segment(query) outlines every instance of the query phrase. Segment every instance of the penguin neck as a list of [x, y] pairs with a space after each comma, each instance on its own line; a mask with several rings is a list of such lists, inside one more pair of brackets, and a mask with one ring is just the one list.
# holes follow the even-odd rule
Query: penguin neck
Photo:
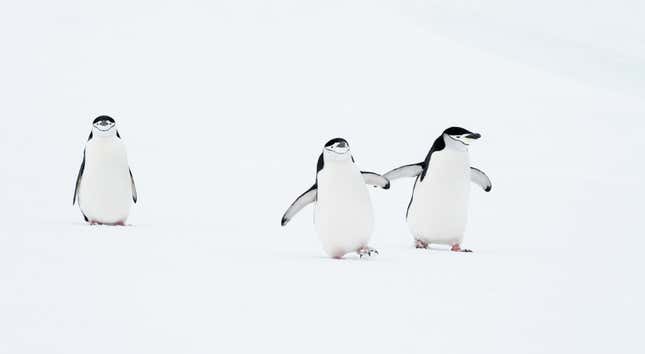
[[454, 150], [452, 151], [468, 152], [468, 146], [461, 142], [452, 138], [448, 135], [444, 134], [443, 138], [447, 149]]
[[346, 163], [350, 163], [352, 162], [352, 158], [350, 154], [340, 155], [333, 152], [328, 151], [324, 151], [324, 155], [325, 163], [336, 163], [341, 164]]
[[93, 138], [106, 139], [111, 139], [115, 137], [116, 135], [116, 130], [112, 129], [108, 131], [102, 131], [95, 128], [94, 128], [92, 133], [93, 137]]

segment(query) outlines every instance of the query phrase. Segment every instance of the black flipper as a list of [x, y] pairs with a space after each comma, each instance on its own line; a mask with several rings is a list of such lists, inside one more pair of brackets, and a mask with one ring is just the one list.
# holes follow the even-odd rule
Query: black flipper
[[418, 177], [423, 171], [423, 162], [419, 162], [421, 163], [412, 164], [399, 167], [388, 172], [383, 176], [391, 181], [401, 178], [408, 177]]
[[413, 201], [414, 194], [416, 187], [418, 180], [419, 182], [419, 177], [417, 177], [413, 186], [413, 188], [410, 200], [406, 210], [406, 219], [407, 219], [409, 212], [409, 210]]
[[372, 172], [365, 171], [361, 171], [361, 173], [365, 181], [365, 183], [373, 186], [378, 187], [385, 189], [389, 189], [390, 187], [390, 181], [385, 177], [376, 173]]
[[136, 188], [131, 169], [129, 169], [129, 172], [131, 180], [131, 185], [133, 202], [136, 204], [138, 199], [138, 197]]
[[83, 160], [81, 165], [77, 176], [74, 194], [73, 201], [73, 205], [75, 204], [78, 197], [78, 193], [79, 191], [80, 185], [84, 171], [85, 163], [85, 152], [84, 150], [83, 156]]
[[281, 220], [281, 225], [284, 226], [301, 210], [306, 206], [316, 201], [317, 199], [317, 185], [315, 184], [298, 197], [291, 205], [284, 214]]
[[480, 186], [486, 192], [490, 192], [492, 188], [492, 184], [488, 176], [482, 171], [476, 168], [472, 167], [471, 168], [471, 181], [476, 184]]

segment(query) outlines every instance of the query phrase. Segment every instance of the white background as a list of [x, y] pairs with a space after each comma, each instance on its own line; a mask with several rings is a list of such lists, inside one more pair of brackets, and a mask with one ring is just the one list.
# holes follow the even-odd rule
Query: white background
[[[213, 353], [217, 352], [538, 353], [642, 353], [643, 296], [642, 219], [645, 92], [645, 6], [639, 1], [324, 1], [257, 1], [236, 2], [190, 1], [4, 1], [0, 5], [0, 353]], [[325, 141], [338, 135], [348, 139], [360, 169], [383, 172], [403, 164], [421, 161], [442, 129], [456, 124], [484, 135], [482, 141], [470, 149], [473, 165], [486, 171], [495, 186], [490, 194], [473, 188], [465, 246], [476, 251], [471, 254], [414, 250], [404, 217], [413, 181], [395, 181], [391, 190], [371, 193], [377, 219], [372, 245], [382, 254], [367, 261], [351, 256], [341, 262], [326, 258], [314, 233], [310, 206], [283, 229], [278, 222], [287, 205], [314, 182], [316, 159]], [[92, 119], [102, 113], [113, 116], [126, 143], [140, 198], [126, 227], [89, 227], [71, 202], [76, 175]]]

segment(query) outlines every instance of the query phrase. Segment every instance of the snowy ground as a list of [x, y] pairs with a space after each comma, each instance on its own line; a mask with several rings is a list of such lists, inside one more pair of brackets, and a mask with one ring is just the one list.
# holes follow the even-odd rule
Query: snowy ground
[[[546, 1], [524, 8], [511, 1], [497, 0], [488, 2], [408, 1], [329, 1], [319, 7], [285, 0], [215, 5], [205, 2], [133, 2], [29, 1], [0, 4], [0, 76], [0, 163], [0, 353], [211, 353], [215, 352], [526, 353], [642, 353], [645, 347], [639, 339], [644, 315], [642, 212], [645, 93], [643, 5], [633, 0], [585, 6], [581, 1]], [[377, 226], [372, 245], [382, 254], [366, 261], [353, 256], [341, 261], [326, 258], [314, 234], [309, 207], [282, 229], [278, 220], [293, 199], [313, 183], [316, 159], [325, 140], [339, 135], [348, 139], [360, 168], [381, 171], [421, 160], [441, 130], [456, 123], [485, 136], [471, 151], [473, 164], [487, 172], [494, 184], [491, 194], [474, 189], [465, 246], [476, 251], [471, 254], [414, 250], [403, 218], [413, 182], [397, 180], [391, 190], [372, 192]], [[102, 113], [114, 116], [127, 146], [140, 197], [127, 227], [84, 226], [78, 209], [71, 205], [73, 186], [92, 118]]]

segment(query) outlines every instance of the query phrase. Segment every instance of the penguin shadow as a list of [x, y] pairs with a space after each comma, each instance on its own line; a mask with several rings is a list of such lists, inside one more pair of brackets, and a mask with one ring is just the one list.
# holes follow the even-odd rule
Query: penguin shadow
[[[429, 246], [429, 247], [424, 250], [430, 251], [450, 252], [454, 252], [450, 250], [451, 249], [447, 247], [435, 246]], [[423, 250], [425, 249], [417, 248], [416, 248], [415, 249]], [[459, 253], [458, 251], [457, 253]]]
[[129, 223], [127, 223], [122, 225], [103, 224], [93, 224], [85, 222], [73, 222], [72, 225], [77, 226], [81, 226], [95, 228], [108, 228], [119, 229], [123, 228], [125, 229], [137, 227], [142, 226]]
[[417, 247], [413, 244], [407, 249], [412, 249], [413, 252], [418, 253], [435, 253], [435, 252], [443, 254], [453, 254], [451, 253], [459, 254], [468, 254], [475, 252], [469, 249], [466, 251], [453, 251], [449, 246], [435, 245], [431, 245], [426, 248], [421, 248]]
[[411, 245], [412, 251], [418, 254], [425, 254], [427, 253], [434, 254], [434, 253], [446, 255], [450, 254], [465, 255], [482, 254], [486, 254], [491, 253], [490, 251], [480, 250], [479, 248], [477, 251], [470, 249], [466, 249], [469, 251], [452, 251], [450, 247], [434, 246], [430, 246], [424, 249], [422, 248], [417, 248]]
[[334, 263], [341, 264], [344, 262], [356, 263], [365, 262], [391, 262], [392, 260], [390, 257], [384, 256], [380, 254], [372, 256], [366, 257], [361, 257], [357, 254], [348, 254], [343, 257], [339, 258], [335, 258], [322, 254], [308, 254], [293, 252], [279, 252], [275, 255], [282, 259], [286, 259], [302, 261], [302, 260], [317, 261], [329, 263]]
[[138, 224], [112, 225], [102, 224], [97, 224], [93, 225], [89, 223], [82, 221], [43, 221], [38, 224], [45, 226], [56, 227], [68, 226], [83, 227], [93, 227], [102, 228], [100, 227], [106, 228], [113, 227], [116, 229], [123, 228], [127, 228], [144, 227], [150, 225]]

